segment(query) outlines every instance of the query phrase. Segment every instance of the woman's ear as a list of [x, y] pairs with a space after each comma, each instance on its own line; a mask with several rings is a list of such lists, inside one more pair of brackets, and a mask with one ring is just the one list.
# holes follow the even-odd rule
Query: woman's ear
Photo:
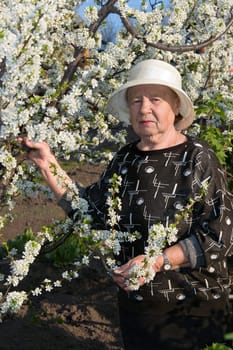
[[180, 106], [180, 99], [177, 97], [179, 96], [177, 96], [174, 106], [174, 110], [175, 116], [179, 116], [180, 112], [179, 114]]
[[174, 124], [176, 125], [177, 123], [183, 119], [182, 115], [179, 113], [175, 115], [175, 120]]

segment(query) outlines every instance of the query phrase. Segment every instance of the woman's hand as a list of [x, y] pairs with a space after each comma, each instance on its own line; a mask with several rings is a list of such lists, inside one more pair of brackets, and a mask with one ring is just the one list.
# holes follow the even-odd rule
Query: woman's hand
[[17, 140], [22, 149], [26, 151], [28, 155], [28, 158], [34, 162], [40, 170], [47, 169], [49, 163], [50, 165], [52, 160], [54, 163], [58, 163], [56, 159], [52, 153], [49, 146], [46, 142], [35, 142], [31, 141], [28, 137], [21, 137], [17, 139]]
[[[137, 265], [143, 265], [143, 262], [145, 257], [144, 255], [140, 255], [138, 256], [133, 258], [128, 261], [128, 262], [116, 269], [115, 269], [112, 277], [114, 281], [115, 282], [116, 282], [118, 286], [126, 291], [130, 291], [131, 290], [130, 286], [127, 285], [127, 281], [129, 280], [131, 271], [134, 266]], [[143, 277], [139, 277], [139, 282], [140, 286], [144, 285], [145, 283], [145, 281]]]
[[[143, 266], [145, 257], [145, 255], [140, 255], [131, 259], [125, 264], [114, 270], [113, 279], [120, 287], [126, 291], [130, 291], [131, 289], [127, 282], [131, 276], [130, 276], [132, 269], [135, 265], [139, 265]], [[166, 249], [166, 253], [168, 257], [171, 264], [171, 270], [177, 269], [181, 267], [185, 267], [189, 266], [189, 262], [186, 258], [182, 249], [179, 243], [178, 243], [173, 246]], [[155, 273], [164, 272], [163, 265], [164, 267], [164, 259], [161, 253], [155, 260], [152, 267]], [[145, 279], [142, 277], [138, 277], [139, 286], [145, 285]]]
[[18, 142], [21, 146], [21, 147], [27, 151], [28, 157], [31, 161], [33, 161], [40, 170], [42, 175], [49, 186], [54, 193], [58, 201], [67, 190], [67, 185], [73, 181], [69, 177], [62, 169], [56, 158], [51, 151], [49, 145], [45, 142], [35, 142], [31, 141], [27, 136], [22, 138], [18, 138]]

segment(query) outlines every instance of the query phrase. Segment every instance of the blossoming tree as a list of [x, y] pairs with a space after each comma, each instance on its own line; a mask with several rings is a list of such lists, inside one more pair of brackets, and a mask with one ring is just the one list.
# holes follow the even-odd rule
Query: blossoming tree
[[[19, 135], [26, 134], [34, 140], [46, 140], [59, 158], [68, 159], [72, 156], [75, 160], [104, 161], [111, 157], [111, 151], [99, 152], [101, 143], [107, 141], [117, 145], [125, 142], [126, 132], [112, 115], [108, 115], [105, 108], [108, 95], [127, 79], [128, 71], [134, 63], [145, 58], [155, 58], [174, 63], [182, 74], [185, 88], [196, 106], [196, 121], [188, 132], [206, 138], [214, 148], [223, 164], [229, 166], [231, 161], [229, 156], [233, 137], [232, 84], [233, 18], [232, 0], [171, 0], [168, 6], [164, 6], [161, 0], [156, 6], [150, 1], [141, 0], [141, 9], [131, 8], [126, 0], [118, 0], [94, 1], [94, 5], [86, 8], [82, 21], [77, 12], [82, 0], [2, 0], [0, 6], [0, 149], [0, 195], [1, 199], [0, 212], [0, 229], [12, 218], [11, 214], [16, 198], [19, 194], [34, 196], [40, 191], [52, 195], [37, 179], [38, 175], [33, 165], [25, 161], [15, 140]], [[102, 50], [101, 27], [110, 13], [117, 15], [123, 24], [114, 42], [110, 42]], [[25, 247], [24, 257], [28, 264], [32, 263], [45, 239], [50, 239], [50, 233], [46, 232], [42, 238], [38, 233], [38, 242]], [[17, 278], [10, 277], [7, 282], [15, 287], [27, 272], [27, 267], [20, 270], [15, 262], [12, 266], [12, 272], [16, 271]], [[8, 302], [1, 309], [1, 313], [5, 313], [15, 299], [20, 299], [18, 295], [10, 294]], [[23, 293], [21, 303], [27, 297]]]

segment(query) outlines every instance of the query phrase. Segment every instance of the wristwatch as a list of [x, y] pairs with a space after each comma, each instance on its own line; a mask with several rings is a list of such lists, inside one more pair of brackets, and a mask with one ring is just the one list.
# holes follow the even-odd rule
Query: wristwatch
[[164, 260], [163, 267], [163, 268], [165, 271], [169, 271], [172, 267], [172, 266], [165, 252], [164, 251], [162, 255]]

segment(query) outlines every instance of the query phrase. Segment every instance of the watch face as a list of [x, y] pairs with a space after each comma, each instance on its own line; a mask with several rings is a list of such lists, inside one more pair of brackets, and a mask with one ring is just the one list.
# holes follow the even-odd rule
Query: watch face
[[165, 264], [164, 266], [164, 270], [168, 271], [169, 270], [171, 269], [171, 265], [169, 264]]
[[167, 256], [165, 252], [164, 251], [162, 255], [163, 255], [164, 262], [163, 269], [166, 271], [170, 270], [172, 267], [171, 263], [169, 261]]

